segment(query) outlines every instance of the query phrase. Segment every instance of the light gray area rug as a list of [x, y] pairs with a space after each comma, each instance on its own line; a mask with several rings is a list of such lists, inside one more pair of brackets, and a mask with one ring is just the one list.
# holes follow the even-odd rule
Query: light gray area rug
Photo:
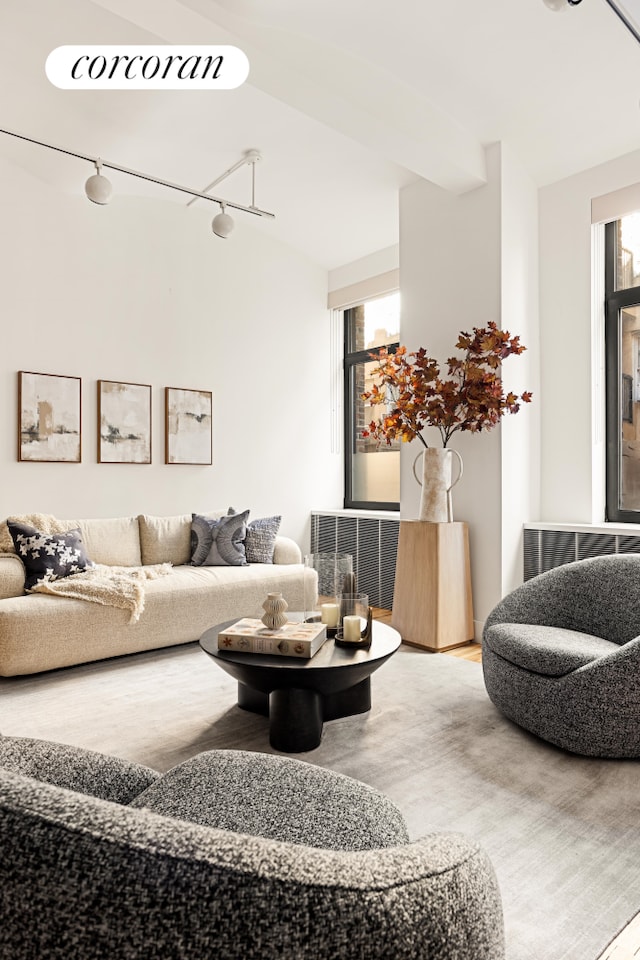
[[[301, 756], [308, 761], [352, 775], [386, 792], [403, 810], [413, 838], [438, 830], [457, 830], [473, 836], [485, 846], [495, 866], [503, 896], [509, 960], [594, 960], [640, 907], [640, 761], [600, 761], [568, 755], [526, 734], [501, 716], [486, 697], [480, 664], [404, 647], [372, 677], [373, 703], [371, 713], [326, 723], [321, 747]], [[41, 737], [110, 752], [164, 770], [206, 748], [238, 748], [269, 752], [267, 719], [241, 710], [235, 704], [235, 684], [194, 644], [55, 672], [30, 678], [0, 679], [0, 731], [5, 734]]]

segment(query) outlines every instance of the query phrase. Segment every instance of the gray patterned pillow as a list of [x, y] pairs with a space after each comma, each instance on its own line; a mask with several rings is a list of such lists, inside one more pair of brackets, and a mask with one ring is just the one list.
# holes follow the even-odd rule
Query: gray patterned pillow
[[245, 543], [247, 563], [273, 563], [273, 558], [276, 539], [281, 521], [281, 515], [253, 520], [248, 524]]
[[80, 530], [76, 529], [59, 534], [45, 534], [30, 525], [16, 522], [8, 521], [8, 527], [14, 542], [16, 552], [24, 564], [26, 572], [25, 591], [29, 590], [39, 582], [54, 581], [82, 571], [94, 565], [87, 557]]
[[[247, 563], [273, 563], [273, 558], [276, 539], [281, 521], [281, 515], [251, 521], [247, 526], [247, 533], [245, 543]], [[228, 507], [227, 516], [238, 515], [233, 507]], [[245, 511], [247, 515], [251, 511]]]
[[249, 511], [225, 517], [215, 520], [201, 515], [192, 514], [191, 538], [191, 565], [217, 566], [232, 565], [237, 566], [246, 565], [245, 541]]

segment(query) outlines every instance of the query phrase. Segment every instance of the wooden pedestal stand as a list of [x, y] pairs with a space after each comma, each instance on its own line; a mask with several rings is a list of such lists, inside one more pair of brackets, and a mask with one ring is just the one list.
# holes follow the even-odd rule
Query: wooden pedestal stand
[[417, 521], [400, 521], [399, 537], [392, 616], [392, 624], [405, 642], [434, 651], [438, 651], [462, 645], [474, 639], [474, 633], [468, 535], [468, 525], [463, 522], [436, 523]]

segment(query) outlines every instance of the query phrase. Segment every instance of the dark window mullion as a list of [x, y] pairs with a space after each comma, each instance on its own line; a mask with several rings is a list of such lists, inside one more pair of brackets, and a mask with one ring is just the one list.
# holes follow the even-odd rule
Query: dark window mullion
[[606, 517], [608, 521], [640, 523], [640, 512], [621, 508], [621, 440], [622, 436], [621, 407], [621, 374], [622, 324], [621, 311], [627, 307], [640, 305], [640, 286], [616, 290], [617, 274], [617, 221], [605, 226], [605, 331], [606, 397]]
[[[344, 313], [344, 402], [343, 406], [344, 416], [344, 472], [345, 486], [344, 505], [346, 509], [366, 509], [399, 510], [399, 502], [383, 502], [361, 501], [353, 499], [353, 457], [356, 439], [355, 416], [355, 370], [359, 364], [370, 362], [376, 351], [371, 349], [353, 350], [353, 321], [354, 313], [347, 309]], [[388, 352], [395, 352], [399, 345], [398, 341], [387, 345]]]

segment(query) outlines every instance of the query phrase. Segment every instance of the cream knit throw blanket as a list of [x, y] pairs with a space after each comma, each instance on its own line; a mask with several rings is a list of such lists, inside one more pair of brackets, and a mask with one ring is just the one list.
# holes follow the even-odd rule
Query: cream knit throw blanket
[[130, 614], [129, 624], [137, 622], [144, 609], [146, 580], [157, 579], [170, 573], [173, 567], [169, 562], [142, 567], [119, 567], [97, 564], [85, 571], [57, 580], [38, 583], [29, 591], [75, 599], [79, 599], [129, 610]]
[[[42, 533], [47, 534], [64, 533], [78, 526], [76, 522], [67, 520], [62, 521], [49, 514], [34, 513], [12, 516], [6, 519], [16, 522], [24, 523], [34, 527]], [[7, 525], [7, 520], [0, 522], [0, 552], [14, 553], [15, 549], [13, 541]]]

